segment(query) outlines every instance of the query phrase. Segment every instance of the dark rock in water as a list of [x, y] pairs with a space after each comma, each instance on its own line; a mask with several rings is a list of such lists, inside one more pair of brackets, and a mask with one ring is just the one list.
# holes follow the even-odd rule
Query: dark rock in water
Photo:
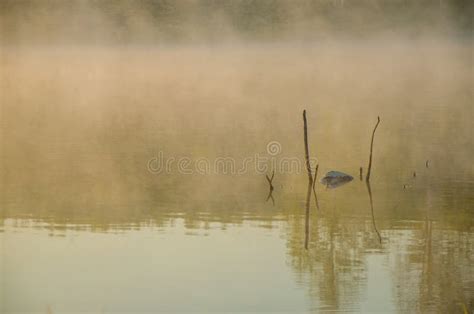
[[345, 184], [353, 180], [353, 177], [347, 174], [341, 172], [335, 171], [329, 171], [320, 181], [320, 183], [324, 184], [328, 188], [336, 188]]

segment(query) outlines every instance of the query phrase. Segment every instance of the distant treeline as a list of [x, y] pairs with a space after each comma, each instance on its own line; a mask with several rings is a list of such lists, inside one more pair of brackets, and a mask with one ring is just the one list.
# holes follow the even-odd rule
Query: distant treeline
[[0, 5], [0, 41], [15, 43], [28, 42], [103, 42], [107, 43], [120, 42], [194, 41], [249, 40], [312, 39], [330, 36], [366, 37], [389, 34], [415, 36], [434, 35], [472, 37], [472, 21], [474, 1], [470, 0], [256, 0], [67, 0], [1, 0]]

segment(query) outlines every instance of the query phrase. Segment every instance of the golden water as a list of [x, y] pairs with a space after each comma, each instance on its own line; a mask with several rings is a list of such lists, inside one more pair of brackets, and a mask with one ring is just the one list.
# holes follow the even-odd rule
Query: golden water
[[[464, 313], [474, 308], [474, 207], [472, 51], [468, 43], [416, 41], [328, 42], [311, 45], [272, 45], [184, 47], [32, 48], [3, 48], [0, 75], [1, 126], [1, 209], [0, 309], [4, 312], [69, 312], [276, 311], [299, 312], [331, 310], [365, 312], [425, 312]], [[291, 157], [304, 162], [302, 109], [308, 110], [310, 153], [319, 163], [318, 179], [331, 169], [351, 174], [355, 180], [334, 190], [317, 183], [318, 209], [312, 197], [308, 216], [306, 210], [307, 177], [304, 171], [276, 171], [272, 203], [264, 173], [271, 174], [271, 164]], [[239, 168], [245, 158], [268, 157], [266, 172], [249, 167], [240, 174], [222, 171], [182, 174], [175, 162], [167, 173], [152, 173], [147, 165], [160, 154], [164, 160], [183, 158], [213, 162], [218, 158], [231, 158]], [[378, 115], [382, 120], [375, 137], [371, 186], [373, 209], [365, 182], [359, 180], [359, 167], [367, 168], [370, 137]], [[268, 155], [267, 143], [277, 141], [281, 148], [277, 155]]]

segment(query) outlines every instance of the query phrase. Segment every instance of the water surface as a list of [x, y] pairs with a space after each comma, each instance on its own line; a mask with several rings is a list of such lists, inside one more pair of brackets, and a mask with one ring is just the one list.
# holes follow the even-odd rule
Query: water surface
[[[3, 49], [1, 61], [1, 234], [1, 311], [6, 312], [206, 312], [210, 311], [291, 312], [347, 311], [352, 312], [425, 312], [464, 313], [474, 308], [474, 179], [472, 131], [472, 55], [468, 43], [417, 41], [323, 43], [311, 45], [267, 45], [199, 47], [55, 48]], [[318, 179], [333, 169], [354, 176], [354, 180], [333, 190], [316, 183], [317, 205], [312, 192], [308, 211], [306, 205], [308, 187], [304, 164], [302, 109], [308, 110], [310, 153], [318, 162]], [[382, 120], [375, 137], [370, 193], [364, 180], [359, 180], [359, 167], [367, 168], [370, 136], [378, 115]], [[175, 159], [168, 171], [150, 171], [150, 161]], [[265, 158], [263, 171], [252, 163], [239, 173], [246, 158], [254, 158]], [[264, 176], [275, 170], [273, 200], [267, 198], [270, 188]], [[303, 167], [287, 170], [279, 168], [283, 160], [292, 160]], [[228, 158], [236, 166], [213, 167], [218, 158]], [[206, 160], [211, 168], [203, 172], [196, 171], [196, 160]], [[180, 171], [176, 160], [186, 156], [192, 163]], [[270, 142], [277, 142], [278, 151], [267, 151]]]

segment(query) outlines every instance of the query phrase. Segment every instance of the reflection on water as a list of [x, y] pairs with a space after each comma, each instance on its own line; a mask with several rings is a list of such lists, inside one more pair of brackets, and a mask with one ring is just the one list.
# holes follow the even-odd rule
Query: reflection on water
[[[78, 51], [71, 49], [3, 54], [1, 139], [1, 192], [2, 311], [186, 311], [195, 310], [286, 311], [290, 312], [327, 310], [461, 313], [474, 308], [474, 200], [472, 124], [468, 111], [472, 113], [470, 47], [427, 43], [416, 45], [333, 46], [269, 49], [264, 47], [164, 50]], [[373, 127], [373, 117], [380, 115], [385, 119], [377, 131], [370, 184], [356, 180], [332, 190], [309, 182], [305, 171], [275, 174], [264, 180], [263, 173], [187, 175], [174, 171], [157, 175], [149, 172], [146, 163], [160, 152], [169, 157], [209, 158], [230, 157], [240, 161], [257, 153], [265, 156], [267, 143], [278, 140], [283, 150], [273, 158], [304, 158], [301, 118], [303, 107], [308, 110], [308, 142], [323, 174], [335, 168], [354, 177], [367, 162], [368, 138]]]
[[368, 193], [370, 202], [370, 206], [372, 219], [374, 229], [379, 239], [380, 244], [382, 241], [381, 235], [380, 234], [377, 228], [376, 223], [374, 212], [373, 199], [370, 182], [371, 181], [367, 180], [366, 183]]
[[[310, 298], [314, 302], [313, 309], [371, 311], [431, 312], [436, 311], [462, 313], [462, 304], [472, 308], [472, 269], [471, 265], [473, 257], [472, 214], [465, 212], [462, 219], [469, 219], [466, 223], [457, 222], [453, 224], [454, 213], [440, 213], [429, 197], [419, 197], [419, 204], [410, 204], [410, 200], [402, 196], [401, 202], [396, 208], [405, 208], [408, 213], [394, 208], [392, 201], [387, 203], [375, 201], [376, 209], [363, 202], [363, 198], [351, 198], [352, 202], [341, 201], [333, 208], [331, 202], [326, 201], [318, 215], [307, 216], [303, 226], [311, 225], [309, 236], [302, 228], [302, 222], [296, 217], [291, 218], [289, 224], [289, 252], [292, 266], [298, 273], [298, 281], [304, 286], [308, 287]], [[382, 189], [376, 189], [375, 194], [378, 200], [383, 193]], [[302, 241], [306, 242], [310, 239], [308, 249], [303, 249]], [[365, 181], [358, 189], [361, 194], [365, 185]], [[433, 242], [433, 233], [438, 240]], [[375, 220], [374, 209], [378, 216]], [[367, 187], [371, 193], [370, 183]]]

